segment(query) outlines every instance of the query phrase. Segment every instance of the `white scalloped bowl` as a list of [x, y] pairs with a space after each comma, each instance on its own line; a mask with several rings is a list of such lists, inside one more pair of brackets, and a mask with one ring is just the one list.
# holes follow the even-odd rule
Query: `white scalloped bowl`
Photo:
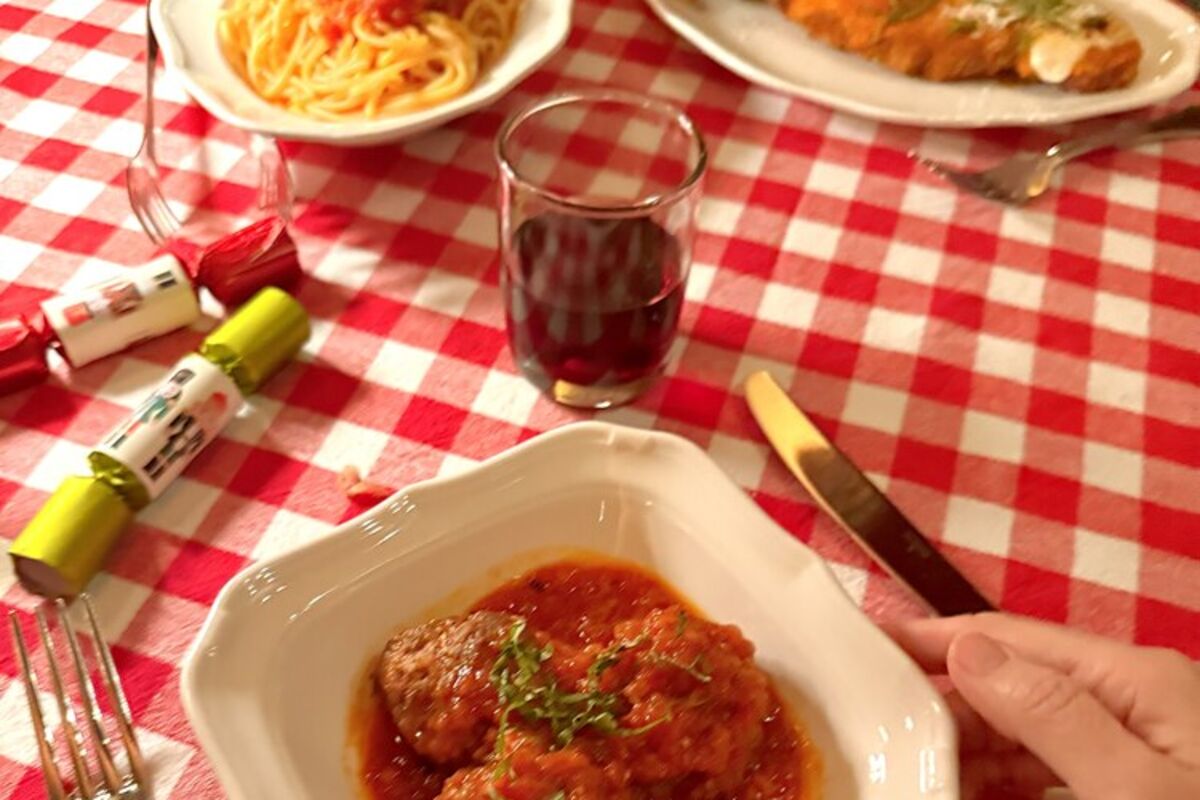
[[546, 561], [585, 551], [641, 563], [664, 578], [715, 620], [736, 623], [757, 646], [757, 657], [822, 752], [826, 775], [822, 800], [958, 800], [955, 724], [940, 696], [916, 666], [853, 605], [820, 558], [773, 523], [700, 449], [678, 437], [595, 423], [579, 423], [550, 432], [457, 476], [414, 485], [328, 536], [291, 553], [250, 567], [225, 586], [183, 668], [182, 687], [186, 711], [225, 788], [233, 800], [329, 800], [359, 797], [347, 743], [348, 710], [367, 664], [397, 626], [461, 610], [502, 580]]
[[150, 0], [149, 21], [160, 44], [165, 64], [179, 76], [187, 92], [204, 108], [219, 119], [241, 129], [288, 140], [311, 141], [350, 146], [364, 146], [400, 140], [431, 129], [495, 102], [554, 55], [565, 43], [570, 27], [572, 0], [526, 0], [510, 49], [480, 77], [476, 85], [459, 97], [430, 108], [394, 116], [371, 119], [328, 122], [308, 118], [266, 102], [241, 80], [222, 54], [216, 32], [216, 18], [224, 0]]

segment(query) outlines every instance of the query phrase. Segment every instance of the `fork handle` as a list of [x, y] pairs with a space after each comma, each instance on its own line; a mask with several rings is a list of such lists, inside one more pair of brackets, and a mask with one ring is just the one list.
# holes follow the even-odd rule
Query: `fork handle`
[[154, 108], [154, 98], [155, 76], [159, 51], [159, 45], [151, 21], [149, 4], [147, 4], [146, 19], [146, 37], [147, 47], [146, 51], [147, 67], [145, 79], [145, 102], [143, 139], [150, 158], [156, 161], [156, 152]]
[[1101, 149], [1145, 144], [1152, 142], [1200, 136], [1200, 106], [1190, 106], [1177, 112], [1147, 122], [1132, 122], [1104, 129], [1092, 134], [1058, 144], [1047, 151], [1047, 156], [1063, 163]]

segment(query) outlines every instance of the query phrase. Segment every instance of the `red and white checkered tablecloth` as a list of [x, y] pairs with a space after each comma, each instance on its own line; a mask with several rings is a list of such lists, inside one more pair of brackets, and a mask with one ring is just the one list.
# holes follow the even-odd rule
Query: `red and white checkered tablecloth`
[[[706, 133], [714, 156], [681, 332], [669, 378], [632, 407], [600, 415], [604, 420], [674, 431], [698, 443], [782, 525], [830, 560], [849, 593], [879, 617], [915, 613], [915, 606], [811, 504], [769, 452], [739, 396], [744, 376], [769, 368], [837, 441], [990, 597], [1005, 609], [1200, 654], [1200, 141], [1095, 156], [1066, 170], [1065, 189], [1019, 211], [956, 194], [905, 158], [912, 147], [946, 160], [982, 164], [1067, 131], [940, 132], [876, 124], [748, 86], [677, 39], [635, 0], [580, 0], [566, 50], [500, 104], [405, 144], [357, 151], [310, 145], [287, 147], [303, 204], [295, 228], [308, 278], [298, 292], [316, 322], [302, 359], [279, 375], [169, 492], [145, 512], [93, 588], [158, 779], [160, 797], [200, 800], [221, 794], [180, 708], [179, 664], [223, 582], [248, 563], [318, 537], [360, 511], [340, 493], [334, 477], [348, 463], [393, 486], [452, 471], [580, 416], [542, 398], [516, 374], [506, 344], [497, 269], [492, 138], [508, 110], [536, 95], [579, 83], [602, 83], [647, 92], [682, 103]], [[121, 174], [140, 136], [143, 6], [122, 0], [12, 0], [0, 14], [0, 314], [148, 259], [154, 253], [127, 206]], [[215, 322], [172, 335], [0, 400], [0, 537], [6, 545], [89, 447]], [[231, 218], [251, 212], [255, 174], [235, 132], [216, 124], [170, 81], [162, 82], [170, 194]], [[11, 645], [0, 636], [0, 800], [42, 796]], [[0, 566], [0, 605], [16, 610], [28, 631], [35, 601], [14, 583], [6, 558]]]

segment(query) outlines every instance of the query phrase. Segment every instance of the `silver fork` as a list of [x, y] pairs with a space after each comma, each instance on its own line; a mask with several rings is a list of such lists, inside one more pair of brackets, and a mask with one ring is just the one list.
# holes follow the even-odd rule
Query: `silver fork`
[[156, 155], [156, 132], [154, 114], [154, 85], [159, 46], [149, 20], [149, 6], [147, 6], [146, 34], [147, 39], [145, 91], [143, 121], [143, 137], [139, 148], [126, 167], [126, 186], [132, 210], [147, 234], [155, 244], [161, 245], [179, 231], [182, 225], [169, 206], [161, 190], [159, 171]]
[[959, 188], [991, 200], [1020, 205], [1047, 192], [1055, 172], [1068, 162], [1100, 149], [1142, 145], [1150, 142], [1184, 138], [1200, 135], [1200, 106], [1192, 106], [1152, 121], [1126, 123], [1100, 130], [1093, 134], [1059, 143], [1043, 152], [1019, 154], [991, 169], [977, 172], [960, 170], [940, 162], [909, 153], [923, 165]]
[[[154, 113], [154, 91], [159, 45], [149, 19], [148, 4], [146, 24], [147, 49], [142, 141], [139, 148], [126, 167], [126, 186], [131, 208], [145, 231], [155, 244], [162, 245], [181, 231], [182, 224], [168, 204], [160, 186], [160, 172], [156, 154], [156, 133]], [[259, 207], [290, 222], [294, 199], [291, 181], [284, 159], [274, 140], [258, 134], [251, 134], [251, 151], [259, 160]]]
[[92, 775], [88, 765], [88, 749], [75, 707], [63, 678], [60, 660], [43, 608], [39, 607], [35, 612], [40, 642], [45, 652], [51, 687], [75, 781], [73, 791], [68, 791], [55, 759], [54, 739], [47, 723], [38, 692], [35, 672], [15, 612], [9, 612], [11, 634], [21, 671], [49, 800], [151, 800], [152, 792], [143, 757], [133, 727], [128, 703], [112, 660], [111, 653], [101, 634], [90, 598], [82, 594], [81, 600], [88, 619], [92, 640], [108, 702], [115, 716], [115, 726], [129, 765], [126, 771], [119, 767], [76, 632], [66, 612], [66, 604], [60, 599], [55, 602], [56, 617], [65, 637], [82, 707], [82, 716], [100, 772], [99, 776]]

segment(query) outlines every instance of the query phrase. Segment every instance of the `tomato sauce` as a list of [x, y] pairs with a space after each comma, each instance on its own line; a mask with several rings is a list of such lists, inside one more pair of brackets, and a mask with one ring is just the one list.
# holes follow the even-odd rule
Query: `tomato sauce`
[[318, 0], [324, 11], [324, 33], [331, 38], [340, 38], [349, 28], [351, 21], [359, 14], [399, 27], [411, 24], [424, 12], [439, 12], [460, 20], [470, 0]]
[[352, 732], [361, 761], [359, 774], [367, 797], [377, 800], [435, 800], [449, 774], [427, 763], [399, 736], [389, 713], [372, 681], [367, 699], [354, 715], [352, 724], [359, 729]]
[[[709, 746], [717, 763], [749, 738], [757, 743], [750, 763], [743, 760], [734, 785], [727, 786], [718, 779], [686, 779], [659, 786], [634, 782], [621, 797], [633, 800], [694, 800], [817, 800], [821, 773], [820, 756], [789, 716], [775, 689], [756, 667], [742, 666], [754, 675], [731, 676], [721, 691], [749, 686], [765, 687], [765, 704], [752, 707], [756, 715], [744, 734], [735, 715], [715, 720], [715, 726], [698, 734], [704, 744], [697, 744], [686, 726], [698, 720], [697, 712], [688, 702], [678, 707], [684, 711], [666, 714], [661, 724], [636, 739], [586, 734], [563, 751], [585, 754], [612, 775], [638, 776], [639, 764], [653, 768], [683, 758], [703, 770]], [[659, 629], [677, 614], [681, 631], [687, 624], [687, 616], [701, 620], [679, 596], [650, 574], [636, 567], [606, 563], [563, 562], [536, 569], [493, 590], [476, 603], [472, 610], [506, 612], [526, 619], [528, 628], [562, 644], [560, 649], [573, 655], [555, 655], [567, 660], [627, 640], [633, 631]], [[397, 733], [380, 694], [372, 685], [367, 703], [352, 718], [352, 737], [360, 752], [360, 775], [366, 796], [374, 800], [435, 800], [452, 771], [431, 766], [410, 748]], [[734, 627], [705, 624], [720, 641], [751, 650]], [[655, 691], [662, 690], [663, 677], [659, 675], [630, 680], [624, 689], [632, 698], [649, 677], [658, 682]], [[723, 749], [711, 743], [725, 727], [734, 741]], [[611, 669], [613, 679], [629, 678], [630, 666]], [[688, 684], [694, 680], [678, 670], [668, 680]], [[569, 671], [572, 667], [555, 664], [556, 669]], [[723, 680], [716, 673], [707, 680]]]
[[614, 625], [622, 621], [638, 618], [655, 609], [680, 604], [681, 600], [660, 581], [643, 571], [623, 566], [581, 564], [564, 562], [538, 569], [499, 587], [477, 602], [471, 610], [504, 611], [527, 619], [531, 628], [547, 632], [552, 638], [584, 645], [593, 642], [606, 643], [612, 637]]

